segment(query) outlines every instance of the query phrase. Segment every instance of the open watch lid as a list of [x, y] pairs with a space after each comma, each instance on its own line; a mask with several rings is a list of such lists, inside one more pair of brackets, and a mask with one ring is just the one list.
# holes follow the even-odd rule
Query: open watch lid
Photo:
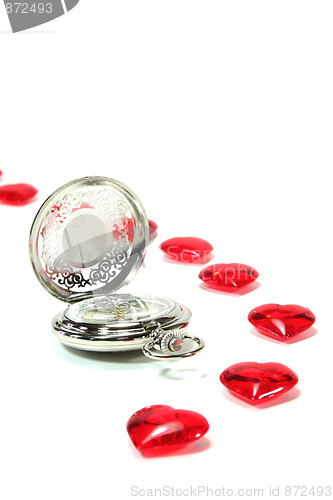
[[55, 317], [52, 323], [53, 331], [64, 345], [80, 349], [96, 351], [123, 351], [141, 349], [146, 356], [156, 358], [190, 357], [204, 347], [202, 339], [185, 334], [191, 317], [190, 311], [184, 306], [164, 297], [144, 296], [139, 297], [122, 293], [115, 293], [130, 282], [140, 267], [144, 258], [149, 238], [149, 228], [147, 216], [141, 202], [130, 189], [118, 181], [104, 177], [85, 177], [73, 181], [59, 188], [43, 203], [33, 222], [30, 234], [30, 255], [33, 268], [37, 278], [44, 288], [55, 297], [69, 304], [66, 310]]
[[109, 294], [126, 285], [137, 272], [144, 258], [149, 237], [148, 219], [140, 201], [132, 191], [120, 182], [104, 177], [85, 177], [71, 182], [58, 189], [43, 203], [34, 220], [30, 235], [30, 253], [33, 269], [38, 279], [47, 291], [59, 299], [70, 303], [85, 299], [92, 296]]

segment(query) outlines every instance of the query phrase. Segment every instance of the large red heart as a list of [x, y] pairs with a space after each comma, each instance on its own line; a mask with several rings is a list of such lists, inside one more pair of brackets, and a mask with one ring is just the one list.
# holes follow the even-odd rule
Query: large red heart
[[277, 397], [291, 389], [298, 381], [297, 375], [285, 365], [277, 363], [267, 363], [243, 362], [231, 366], [222, 372], [220, 379], [223, 385], [238, 396], [253, 404], [258, 404]]
[[315, 316], [309, 309], [298, 305], [265, 304], [255, 308], [248, 314], [248, 319], [252, 325], [256, 327], [259, 332], [267, 336], [283, 342], [288, 340], [302, 333], [312, 326], [315, 321]]
[[186, 410], [177, 410], [169, 406], [163, 405], [153, 405], [144, 408], [134, 413], [127, 422], [127, 430], [134, 445], [144, 456], [154, 456], [160, 454], [166, 454], [175, 452], [200, 438], [208, 431], [209, 425], [206, 419], [198, 413]]

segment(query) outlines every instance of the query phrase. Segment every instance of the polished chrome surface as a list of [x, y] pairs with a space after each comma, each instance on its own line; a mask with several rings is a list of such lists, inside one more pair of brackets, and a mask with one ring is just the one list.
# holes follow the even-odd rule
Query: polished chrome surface
[[[146, 296], [114, 295], [112, 300], [112, 296], [100, 297], [93, 299], [87, 299], [77, 304], [70, 305], [66, 311], [57, 315], [52, 322], [53, 331], [64, 345], [79, 349], [93, 351], [124, 351], [141, 349], [147, 344], [154, 348], [143, 352], [150, 357], [181, 357], [188, 356], [188, 353], [176, 352], [170, 348], [170, 356], [166, 354], [165, 343], [161, 345], [162, 337], [158, 340], [160, 333], [167, 334], [171, 332], [180, 332], [183, 336], [188, 327], [191, 317], [191, 313], [186, 307], [176, 303], [169, 299], [162, 297]], [[96, 314], [103, 314], [97, 320]], [[124, 306], [128, 304], [128, 309]]]

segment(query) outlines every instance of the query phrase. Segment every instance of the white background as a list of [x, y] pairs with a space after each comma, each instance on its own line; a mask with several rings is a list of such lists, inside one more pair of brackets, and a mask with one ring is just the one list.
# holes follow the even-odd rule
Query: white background
[[[280, 498], [284, 498], [283, 485], [326, 485], [331, 482], [332, 416], [332, 248], [331, 244], [333, 132], [333, 54], [332, 3], [324, 1], [210, 1], [82, 0], [74, 10], [51, 23], [25, 33], [11, 35], [4, 8], [0, 7], [1, 80], [0, 87], [0, 168], [4, 171], [2, 183], [29, 182], [39, 189], [38, 201], [21, 208], [1, 206], [1, 446], [2, 464], [1, 497], [5, 499], [131, 499], [131, 486], [146, 488], [206, 486], [217, 488], [264, 488], [268, 498], [270, 486], [280, 486]], [[204, 337], [207, 348], [199, 355], [176, 363], [150, 361], [139, 355], [91, 354], [72, 351], [62, 347], [49, 330], [51, 318], [65, 306], [47, 293], [35, 279], [28, 258], [28, 232], [39, 205], [54, 189], [80, 175], [108, 175], [129, 185], [140, 197], [150, 218], [159, 223], [158, 237], [149, 247], [145, 265], [127, 291], [166, 295], [187, 305], [193, 311], [191, 333]], [[208, 450], [170, 458], [142, 459], [127, 437], [126, 421], [134, 411], [151, 404], [165, 404], [201, 412], [210, 422]], [[190, 235], [206, 238], [214, 245], [214, 262], [241, 262], [257, 268], [261, 287], [240, 297], [204, 291], [197, 276], [201, 267], [166, 263], [158, 246], [165, 238]], [[282, 362], [299, 374], [299, 387], [279, 404], [259, 410], [234, 400], [219, 382], [219, 374], [231, 364], [243, 361]], [[291, 345], [283, 345], [255, 335], [246, 317], [251, 308], [269, 302], [294, 303], [309, 307], [316, 315], [316, 335]]]

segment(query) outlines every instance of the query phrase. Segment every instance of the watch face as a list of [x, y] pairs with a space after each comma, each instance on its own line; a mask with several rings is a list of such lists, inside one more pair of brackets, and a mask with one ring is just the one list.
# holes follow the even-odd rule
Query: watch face
[[47, 199], [40, 209], [33, 223], [30, 236], [30, 252], [33, 268], [41, 284], [53, 295], [62, 300], [70, 302], [84, 299], [90, 296], [107, 294], [119, 289], [131, 280], [143, 261], [149, 236], [148, 221], [141, 202], [129, 188], [114, 180], [101, 177], [87, 177], [72, 182], [60, 188]]
[[142, 296], [138, 297], [126, 294], [118, 294], [116, 295], [100, 296], [85, 300], [72, 305], [66, 310], [65, 315], [68, 319], [80, 323], [98, 324], [100, 325], [105, 324], [109, 325], [113, 324], [154, 321], [169, 314], [174, 307], [174, 302], [164, 297]]

